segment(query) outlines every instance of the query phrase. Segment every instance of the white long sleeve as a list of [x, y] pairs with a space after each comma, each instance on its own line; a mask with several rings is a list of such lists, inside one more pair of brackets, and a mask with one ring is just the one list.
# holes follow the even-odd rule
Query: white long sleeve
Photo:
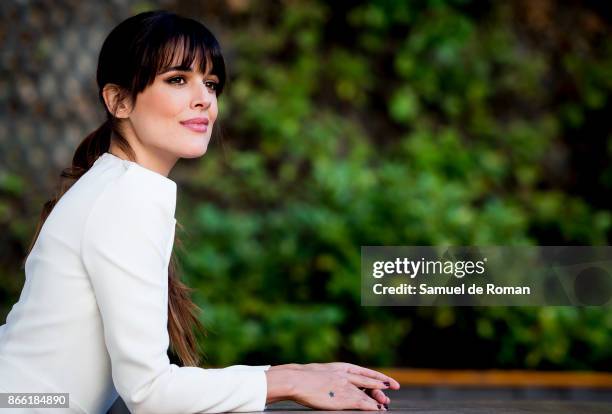
[[197, 412], [214, 413], [230, 411], [262, 411], [265, 406], [267, 387], [265, 373], [259, 369], [204, 369], [196, 367], [179, 367], [170, 363], [167, 354], [169, 339], [167, 328], [168, 280], [168, 264], [174, 239], [173, 186], [159, 186], [157, 180], [142, 180], [140, 176], [128, 172], [107, 188], [93, 208], [85, 225], [82, 241], [82, 257], [91, 280], [104, 325], [104, 337], [111, 360], [113, 381], [119, 393], [132, 413], [192, 413]]
[[168, 178], [106, 152], [94, 165], [60, 200], [49, 217], [26, 264], [26, 283], [20, 300], [9, 314], [6, 325], [0, 326], [0, 390], [17, 391], [17, 387], [33, 392], [69, 392], [71, 412], [96, 414], [105, 412], [119, 394], [132, 413], [206, 413], [264, 411], [267, 393], [266, 366], [237, 365], [221, 368], [180, 367], [170, 363], [167, 354], [169, 339], [167, 328], [168, 314], [168, 266], [174, 239], [175, 223], [176, 184]]

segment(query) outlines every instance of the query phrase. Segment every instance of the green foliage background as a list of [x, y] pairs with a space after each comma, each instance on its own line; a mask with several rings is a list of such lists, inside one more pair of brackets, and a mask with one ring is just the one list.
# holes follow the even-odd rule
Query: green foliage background
[[423, 1], [407, 2], [374, 0], [353, 2], [295, 1], [250, 3], [226, 16], [220, 38], [229, 65], [230, 82], [220, 100], [221, 140], [214, 141], [203, 159], [182, 164], [172, 173], [179, 185], [177, 218], [184, 228], [177, 232], [185, 247], [179, 253], [186, 281], [192, 287], [209, 335], [201, 341], [210, 365], [305, 362], [342, 360], [366, 365], [457, 368], [612, 369], [612, 312], [605, 308], [538, 307], [530, 308], [372, 308], [360, 306], [360, 245], [608, 245], [612, 231], [610, 208], [612, 137], [606, 114], [611, 114], [612, 68], [612, 41], [609, 18], [583, 5], [545, 8], [547, 2]]

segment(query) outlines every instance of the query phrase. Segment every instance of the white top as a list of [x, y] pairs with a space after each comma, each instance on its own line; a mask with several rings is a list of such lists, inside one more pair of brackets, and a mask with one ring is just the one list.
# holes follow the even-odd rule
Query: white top
[[[204, 413], [261, 411], [265, 409], [267, 385], [265, 372], [271, 365], [258, 366], [236, 365], [219, 369], [205, 369], [197, 367], [179, 367], [168, 360], [169, 335], [167, 330], [168, 282], [168, 265], [174, 240], [176, 195], [176, 182], [132, 161], [124, 160], [106, 151], [93, 165], [60, 199], [45, 222], [25, 265], [26, 280], [18, 302], [11, 309], [5, 325], [0, 326], [0, 392], [46, 392], [69, 393], [70, 410], [50, 410], [56, 412], [104, 414], [120, 394], [132, 413]], [[50, 413], [49, 409], [39, 409], [43, 413]]]

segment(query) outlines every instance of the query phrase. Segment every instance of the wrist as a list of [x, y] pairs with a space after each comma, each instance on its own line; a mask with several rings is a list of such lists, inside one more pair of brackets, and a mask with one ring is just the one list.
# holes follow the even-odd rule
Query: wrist
[[295, 394], [296, 374], [298, 371], [291, 369], [281, 369], [277, 366], [271, 368], [265, 372], [267, 384], [267, 393], [266, 404], [284, 400], [292, 400]]

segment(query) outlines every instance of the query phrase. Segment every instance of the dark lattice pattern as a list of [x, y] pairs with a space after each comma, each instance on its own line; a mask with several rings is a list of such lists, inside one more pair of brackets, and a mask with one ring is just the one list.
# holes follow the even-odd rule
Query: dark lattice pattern
[[69, 165], [73, 152], [80, 141], [103, 120], [103, 112], [98, 102], [95, 74], [99, 50], [106, 35], [121, 20], [145, 7], [165, 6], [159, 2], [141, 2], [130, 0], [116, 0], [104, 2], [81, 2], [77, 0], [56, 0], [52, 1], [0, 1], [0, 19], [3, 23], [0, 37], [2, 44], [0, 59], [0, 135], [1, 168], [26, 178], [27, 183], [45, 191], [54, 185], [61, 169]]

